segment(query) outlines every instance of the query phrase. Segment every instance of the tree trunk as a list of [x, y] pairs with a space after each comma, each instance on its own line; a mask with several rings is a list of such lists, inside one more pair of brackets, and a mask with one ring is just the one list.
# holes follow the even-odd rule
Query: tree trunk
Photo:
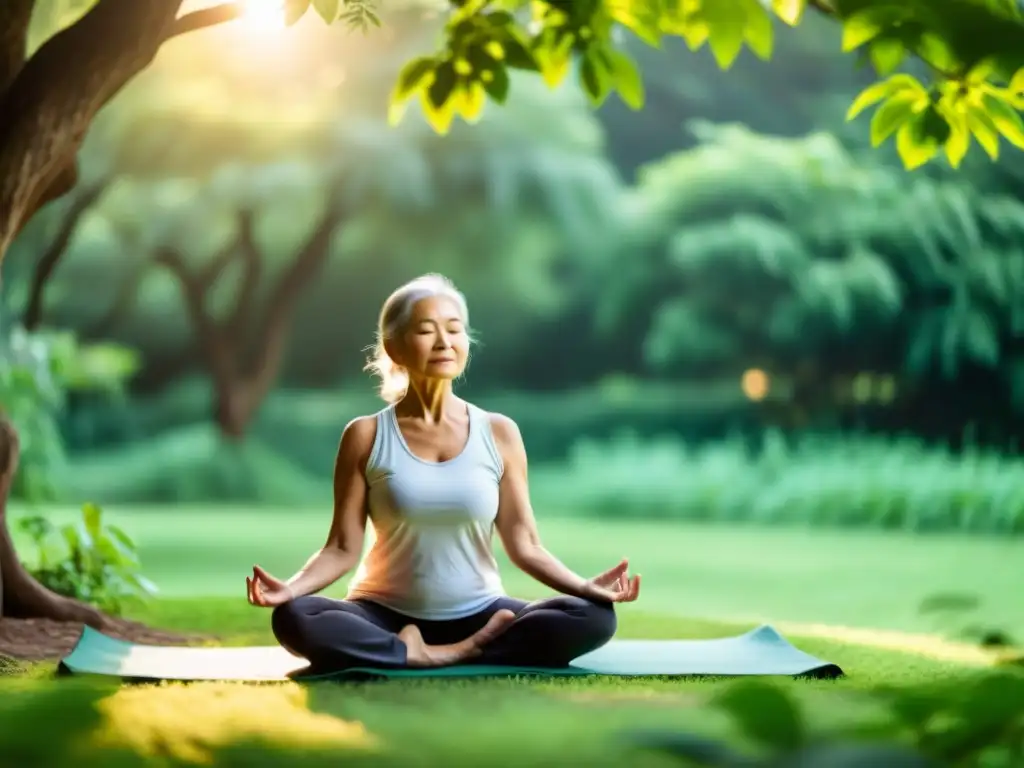
[[21, 229], [41, 206], [69, 190], [76, 180], [75, 161], [80, 146], [97, 112], [133, 77], [153, 60], [161, 44], [173, 30], [181, 0], [101, 0], [77, 22], [51, 37], [18, 72], [0, 99], [0, 262]]
[[110, 619], [98, 610], [81, 602], [57, 594], [45, 588], [29, 574], [17, 557], [9, 529], [6, 513], [7, 499], [18, 464], [19, 446], [17, 435], [12, 425], [7, 420], [0, 420], [0, 618], [46, 618], [62, 621], [82, 622], [97, 629], [107, 629], [110, 625]]
[[248, 406], [245, 382], [233, 381], [217, 382], [215, 386], [214, 397], [214, 419], [222, 435], [228, 442], [239, 443], [243, 441], [254, 411]]
[[[101, 0], [76, 23], [51, 37], [25, 62], [28, 25], [34, 3], [29, 0], [0, 0], [0, 149], [0, 265], [17, 234], [42, 206], [72, 189], [77, 179], [76, 155], [95, 115], [127, 82], [152, 61], [162, 43], [175, 31], [175, 20], [182, 0]], [[18, 437], [11, 423], [0, 421], [0, 617], [33, 617], [82, 622], [97, 628], [107, 628], [109, 619], [93, 607], [51, 592], [30, 576], [17, 557], [8, 526], [6, 505], [18, 458]]]

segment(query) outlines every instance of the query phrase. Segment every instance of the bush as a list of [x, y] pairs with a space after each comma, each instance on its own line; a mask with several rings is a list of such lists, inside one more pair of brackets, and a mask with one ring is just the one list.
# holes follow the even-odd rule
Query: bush
[[110, 399], [119, 399], [124, 393], [124, 385], [138, 367], [138, 357], [128, 348], [106, 343], [80, 344], [72, 334], [57, 332], [28, 333], [16, 326], [10, 333], [0, 336], [0, 411], [8, 417], [18, 431], [21, 444], [21, 460], [11, 493], [11, 497], [33, 503], [51, 501], [61, 496], [61, 481], [65, 464], [65, 444], [59, 428], [59, 414], [64, 410], [70, 393], [90, 393]]
[[332, 453], [325, 460], [328, 469], [321, 477], [306, 472], [272, 448], [253, 438], [239, 444], [226, 442], [212, 424], [201, 424], [169, 431], [164, 435], [102, 452], [95, 452], [71, 462], [65, 484], [70, 499], [85, 498], [99, 499], [106, 503], [179, 503], [246, 502], [261, 504], [299, 504], [329, 502]]
[[629, 516], [700, 521], [736, 521], [936, 531], [953, 530], [1009, 534], [1024, 533], [1024, 461], [977, 450], [966, 450], [957, 455], [910, 439], [892, 440], [865, 436], [807, 435], [787, 440], [775, 432], [767, 432], [756, 447], [736, 437], [694, 449], [675, 439], [641, 440], [631, 433], [621, 433], [610, 441], [579, 440], [566, 462], [537, 468], [532, 474], [535, 496], [570, 513], [608, 517]]
[[82, 507], [82, 517], [80, 521], [57, 528], [43, 516], [29, 516], [18, 520], [18, 528], [35, 544], [34, 563], [28, 569], [40, 583], [57, 593], [91, 603], [110, 614], [119, 615], [128, 604], [140, 601], [155, 594], [157, 588], [142, 575], [136, 546], [130, 537], [116, 525], [103, 525], [101, 509], [92, 503]]

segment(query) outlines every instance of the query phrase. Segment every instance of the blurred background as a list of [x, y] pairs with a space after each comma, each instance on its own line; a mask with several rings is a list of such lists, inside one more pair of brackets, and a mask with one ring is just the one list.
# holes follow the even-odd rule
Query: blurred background
[[[1018, 441], [1024, 422], [1024, 156], [1011, 149], [995, 164], [975, 148], [960, 172], [938, 163], [908, 174], [890, 150], [869, 147], [867, 117], [846, 123], [845, 109], [875, 73], [840, 51], [838, 27], [813, 16], [796, 30], [778, 25], [775, 58], [767, 65], [746, 52], [729, 72], [675, 40], [659, 51], [635, 45], [647, 88], [647, 105], [637, 113], [615, 100], [593, 110], [573, 82], [551, 91], [538, 78], [515, 80], [510, 103], [441, 138], [411, 109], [398, 127], [388, 127], [387, 98], [402, 63], [436, 45], [437, 22], [397, 9], [367, 36], [308, 17], [284, 35], [275, 17], [254, 12], [236, 23], [178, 39], [102, 113], [85, 143], [80, 186], [32, 220], [5, 261], [0, 302], [5, 343], [0, 396], [21, 430], [24, 456], [15, 494], [22, 514], [72, 520], [83, 502], [98, 503], [138, 541], [145, 571], [165, 594], [236, 594], [253, 561], [287, 577], [321, 544], [329, 526], [331, 469], [340, 432], [350, 419], [382, 407], [364, 367], [381, 302], [399, 283], [426, 272], [444, 272], [465, 292], [480, 342], [459, 394], [518, 421], [530, 453], [533, 499], [548, 545], [575, 568], [601, 570], [625, 554], [644, 575], [650, 609], [932, 631], [938, 619], [917, 609], [929, 595], [986, 594], [977, 619], [1024, 630], [1013, 562], [1021, 562], [1024, 492]], [[62, 21], [39, 13], [39, 40]], [[25, 525], [16, 535], [30, 557], [32, 533]], [[534, 588], [510, 574], [510, 584], [524, 593]]]

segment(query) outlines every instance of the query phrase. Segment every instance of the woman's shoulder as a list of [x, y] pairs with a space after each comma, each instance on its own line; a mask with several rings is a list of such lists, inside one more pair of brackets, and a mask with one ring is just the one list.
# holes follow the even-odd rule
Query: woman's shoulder
[[522, 444], [522, 437], [517, 423], [510, 417], [501, 413], [488, 411], [480, 409], [487, 418], [495, 441], [501, 447], [514, 449]]
[[364, 458], [370, 454], [376, 436], [377, 426], [377, 414], [368, 414], [355, 417], [347, 423], [342, 432], [340, 440], [339, 452], [354, 458]]

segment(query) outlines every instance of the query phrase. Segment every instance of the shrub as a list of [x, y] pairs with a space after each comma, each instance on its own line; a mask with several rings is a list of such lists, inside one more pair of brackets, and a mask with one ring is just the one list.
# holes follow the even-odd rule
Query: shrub
[[547, 503], [569, 513], [607, 517], [629, 516], [700, 521], [736, 521], [883, 528], [922, 531], [956, 530], [1007, 534], [1024, 533], [1024, 461], [975, 449], [956, 454], [909, 439], [892, 440], [856, 435], [805, 435], [788, 440], [770, 431], [753, 447], [739, 437], [695, 448], [671, 438], [643, 441], [631, 433], [620, 433], [610, 441], [579, 440], [566, 462], [537, 468], [533, 473], [534, 492]]
[[144, 600], [157, 592], [156, 586], [142, 575], [136, 546], [130, 537], [117, 526], [103, 524], [101, 508], [93, 504], [84, 504], [81, 520], [58, 527], [42, 516], [23, 517], [18, 522], [18, 528], [33, 542], [35, 549], [34, 563], [29, 569], [34, 577], [54, 592], [88, 602], [113, 615], [120, 615], [128, 604]]

